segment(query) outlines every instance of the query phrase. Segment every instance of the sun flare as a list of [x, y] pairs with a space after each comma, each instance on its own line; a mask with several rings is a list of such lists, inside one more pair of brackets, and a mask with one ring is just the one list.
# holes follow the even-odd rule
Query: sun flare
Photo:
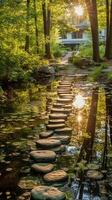
[[78, 16], [82, 16], [84, 12], [84, 10], [82, 6], [80, 5], [79, 5], [75, 7], [75, 12], [77, 15]]
[[78, 109], [82, 109], [83, 108], [85, 104], [85, 100], [83, 96], [81, 95], [76, 95], [76, 96], [73, 102], [73, 106]]

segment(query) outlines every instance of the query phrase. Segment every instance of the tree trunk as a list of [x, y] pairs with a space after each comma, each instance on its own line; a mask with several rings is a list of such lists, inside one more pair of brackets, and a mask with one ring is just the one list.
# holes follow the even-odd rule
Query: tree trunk
[[26, 4], [27, 8], [27, 12], [26, 23], [26, 33], [25, 46], [25, 51], [29, 53], [30, 42], [29, 31], [29, 17], [30, 13], [29, 15], [30, 5], [30, 0], [27, 0]]
[[37, 53], [39, 53], [39, 49], [38, 38], [38, 30], [37, 21], [38, 21], [37, 17], [37, 13], [36, 0], [34, 0], [34, 6], [35, 20], [35, 33], [36, 43], [36, 47], [37, 51], [36, 49]]
[[50, 31], [51, 17], [50, 4], [49, 2], [48, 7], [46, 2], [47, 1], [43, 0], [42, 7], [43, 12], [43, 16], [44, 30], [45, 44], [45, 57], [49, 59], [51, 58], [50, 41]]
[[92, 44], [93, 48], [93, 59], [95, 62], [99, 62], [100, 58], [99, 53], [99, 40], [98, 25], [97, 10], [97, 4], [96, 0], [92, 0], [92, 2], [89, 0], [85, 0], [89, 16], [91, 28], [92, 37], [92, 41], [93, 45]]
[[106, 40], [105, 53], [105, 57], [108, 58], [109, 52], [109, 28], [110, 24], [109, 26], [110, 22], [110, 18], [109, 7], [109, 0], [106, 0]]
[[106, 32], [107, 30], [106, 37], [106, 42], [105, 53], [105, 57], [108, 59], [112, 59], [112, 0], [111, 1], [111, 2], [108, 0], [106, 0], [106, 21], [107, 23], [106, 27], [107, 25], [106, 30], [107, 28]]

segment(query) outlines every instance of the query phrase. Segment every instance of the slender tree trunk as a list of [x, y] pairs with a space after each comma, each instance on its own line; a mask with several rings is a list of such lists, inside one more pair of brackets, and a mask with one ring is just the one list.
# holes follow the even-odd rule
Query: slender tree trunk
[[108, 58], [109, 52], [109, 28], [110, 24], [109, 26], [110, 22], [110, 18], [109, 5], [109, 0], [106, 0], [106, 40], [105, 53], [105, 57]]
[[50, 30], [51, 26], [50, 28], [51, 20], [51, 16], [50, 5], [50, 1], [47, 6], [46, 0], [43, 0], [42, 7], [43, 12], [43, 16], [44, 30], [45, 44], [45, 57], [49, 59], [51, 58], [50, 42]]
[[100, 58], [99, 51], [99, 40], [98, 25], [97, 10], [97, 4], [96, 0], [91, 0], [93, 1], [87, 0], [85, 0], [89, 16], [91, 28], [92, 35], [93, 51], [93, 59], [95, 62], [99, 62]]
[[36, 43], [36, 47], [37, 51], [36, 49], [37, 53], [39, 53], [39, 49], [38, 38], [38, 27], [37, 23], [38, 21], [37, 17], [37, 13], [36, 0], [34, 0], [34, 6], [35, 20], [35, 33]]
[[26, 33], [25, 46], [25, 51], [29, 53], [30, 42], [29, 31], [29, 17], [30, 13], [29, 15], [30, 9], [30, 0], [27, 0], [26, 3], [27, 8], [27, 12], [26, 25]]
[[106, 42], [105, 53], [105, 57], [108, 59], [112, 59], [112, 0], [110, 1], [111, 0], [106, 0], [106, 16], [107, 26], [106, 24], [107, 28], [106, 26], [107, 31], [106, 36]]

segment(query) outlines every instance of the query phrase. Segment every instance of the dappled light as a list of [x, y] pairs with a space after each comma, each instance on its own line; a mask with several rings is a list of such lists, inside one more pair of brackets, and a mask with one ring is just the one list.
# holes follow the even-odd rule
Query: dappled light
[[83, 96], [79, 94], [77, 95], [76, 95], [74, 100], [73, 101], [73, 106], [78, 109], [82, 109], [83, 108], [85, 104], [85, 100]]

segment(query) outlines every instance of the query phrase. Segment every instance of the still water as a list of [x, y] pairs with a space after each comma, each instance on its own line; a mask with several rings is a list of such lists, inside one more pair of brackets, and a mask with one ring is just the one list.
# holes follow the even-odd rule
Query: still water
[[[36, 175], [31, 172], [30, 167], [32, 163], [29, 155], [30, 151], [36, 149], [35, 141], [39, 138], [39, 133], [45, 130], [49, 112], [53, 102], [54, 102], [57, 97], [57, 88], [59, 80], [54, 79], [52, 82], [44, 86], [40, 84], [36, 85], [30, 85], [24, 89], [16, 89], [10, 92], [9, 93], [8, 98], [1, 102], [0, 107], [0, 200], [4, 200], [8, 199], [13, 200], [26, 200], [30, 199], [30, 191], [34, 186], [42, 184], [43, 182], [41, 175]], [[80, 181], [77, 178], [77, 171], [81, 169], [77, 169], [77, 162], [82, 144], [85, 138], [89, 138], [87, 131], [87, 124], [90, 110], [93, 88], [98, 87], [98, 101], [96, 118], [95, 137], [93, 148], [92, 162], [96, 165], [102, 166], [104, 154], [106, 122], [107, 113], [106, 112], [106, 103], [111, 97], [111, 86], [109, 90], [105, 90], [105, 85], [96, 83], [92, 84], [85, 80], [76, 77], [73, 84], [74, 102], [72, 112], [68, 118], [67, 122], [67, 126], [71, 127], [73, 130], [70, 143], [66, 146], [66, 150], [60, 157], [59, 155], [55, 164], [55, 169], [65, 169], [69, 175], [69, 180], [68, 184], [62, 188], [66, 193], [68, 200], [76, 199], [91, 200], [112, 199], [111, 194], [111, 189], [112, 185], [111, 182], [112, 178], [111, 169], [112, 161], [111, 163], [112, 153], [110, 138], [110, 128], [108, 127], [108, 142], [108, 150], [110, 154], [108, 160], [106, 160], [109, 170], [106, 178], [97, 183], [93, 181], [91, 187], [87, 179], [84, 179], [82, 197], [81, 194], [81, 190], [78, 185]], [[111, 122], [111, 118], [108, 118], [108, 126]], [[93, 189], [98, 185], [99, 190]], [[84, 168], [84, 164], [82, 160], [82, 168]], [[109, 186], [105, 187], [108, 181]], [[108, 113], [110, 117], [111, 112]]]

